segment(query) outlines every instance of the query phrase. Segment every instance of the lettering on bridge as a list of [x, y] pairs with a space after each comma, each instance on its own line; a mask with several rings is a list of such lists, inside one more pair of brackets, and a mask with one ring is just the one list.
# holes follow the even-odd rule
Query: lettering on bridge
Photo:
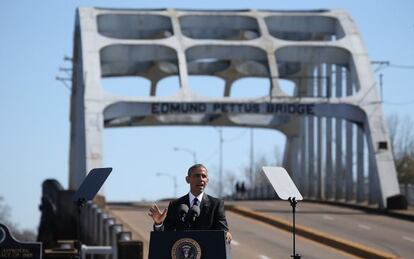
[[314, 104], [286, 103], [218, 103], [184, 102], [162, 102], [158, 103], [151, 103], [151, 113], [159, 115], [170, 114], [192, 114], [227, 113], [263, 114], [304, 115], [314, 115]]

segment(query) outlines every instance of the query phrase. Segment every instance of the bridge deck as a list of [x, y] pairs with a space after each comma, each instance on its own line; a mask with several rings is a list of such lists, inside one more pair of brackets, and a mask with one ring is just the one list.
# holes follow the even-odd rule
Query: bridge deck
[[[366, 213], [358, 210], [343, 208], [312, 203], [300, 203], [298, 208], [297, 223], [345, 239], [390, 253], [400, 257], [409, 258], [412, 254], [414, 223], [379, 215]], [[234, 239], [232, 247], [233, 258], [263, 258], [283, 258], [291, 254], [292, 240], [291, 233], [274, 228], [256, 220], [249, 219], [232, 212], [226, 212]], [[136, 203], [138, 204], [109, 204], [109, 211], [133, 231], [135, 237], [144, 241], [145, 251], [145, 259], [148, 252], [149, 234], [152, 229], [152, 221], [147, 214], [149, 204]], [[352, 256], [304, 238], [298, 237], [297, 243], [298, 252], [308, 258], [352, 258]], [[255, 201], [245, 201], [231, 203], [291, 221], [291, 207], [285, 202]], [[160, 207], [166, 207], [167, 203], [161, 203]]]
[[[321, 231], [337, 237], [380, 250], [404, 258], [412, 258], [414, 242], [414, 222], [394, 218], [381, 214], [373, 213], [355, 209], [335, 206], [330, 206], [323, 204], [304, 202], [300, 202], [297, 209], [296, 223], [300, 225]], [[288, 202], [280, 201], [240, 201], [233, 204], [251, 209], [255, 211], [278, 217], [291, 222], [292, 220], [291, 208]], [[414, 216], [414, 211], [411, 207], [408, 211], [400, 212], [409, 215]]]

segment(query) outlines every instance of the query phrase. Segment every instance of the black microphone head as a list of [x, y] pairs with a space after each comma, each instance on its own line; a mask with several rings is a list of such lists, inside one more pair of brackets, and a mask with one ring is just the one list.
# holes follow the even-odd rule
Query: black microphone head
[[180, 204], [179, 208], [178, 209], [178, 217], [179, 217], [181, 221], [185, 221], [184, 220], [189, 210], [189, 207], [185, 204]]
[[193, 205], [191, 209], [191, 213], [195, 221], [195, 217], [196, 219], [200, 214], [200, 207], [197, 205]]
[[179, 209], [179, 214], [187, 214], [189, 210], [189, 207], [185, 204], [180, 204]]

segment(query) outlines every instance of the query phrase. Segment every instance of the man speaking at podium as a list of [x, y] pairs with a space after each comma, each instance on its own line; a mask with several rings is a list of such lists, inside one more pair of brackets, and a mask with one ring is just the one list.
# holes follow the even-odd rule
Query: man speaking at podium
[[226, 240], [229, 244], [232, 238], [228, 227], [224, 209], [224, 204], [223, 200], [211, 196], [204, 193], [208, 183], [208, 172], [206, 167], [201, 164], [195, 164], [189, 168], [186, 178], [186, 182], [190, 185], [190, 192], [187, 194], [169, 203], [168, 209], [160, 210], [155, 203], [150, 209], [149, 216], [151, 216], [154, 222], [154, 230], [159, 231], [204, 230], [223, 230], [226, 234]]

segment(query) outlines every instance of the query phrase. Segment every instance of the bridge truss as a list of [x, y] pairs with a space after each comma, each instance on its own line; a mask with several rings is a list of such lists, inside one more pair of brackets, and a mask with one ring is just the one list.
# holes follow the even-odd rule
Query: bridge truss
[[[227, 10], [220, 11], [164, 9], [157, 10], [80, 8], [77, 12], [74, 39], [70, 150], [69, 189], [77, 189], [88, 170], [102, 165], [102, 132], [105, 127], [124, 127], [148, 125], [192, 125], [258, 127], [278, 130], [285, 134], [287, 139], [284, 155], [284, 164], [306, 198], [375, 204], [382, 208], [398, 206], [400, 199], [398, 181], [378, 91], [372, 73], [369, 59], [356, 26], [351, 17], [342, 10], [289, 11]], [[118, 96], [103, 89], [101, 81], [104, 77], [138, 76], [150, 80], [151, 86], [147, 96]], [[232, 96], [232, 86], [235, 81], [245, 77], [265, 78], [269, 80], [268, 94], [259, 98], [237, 98]], [[188, 78], [193, 75], [216, 76], [226, 81], [221, 97], [206, 97], [193, 90]], [[157, 96], [159, 80], [176, 75], [179, 79], [179, 90], [170, 96]], [[284, 91], [281, 86], [284, 80], [292, 82], [294, 86], [293, 92]]]

